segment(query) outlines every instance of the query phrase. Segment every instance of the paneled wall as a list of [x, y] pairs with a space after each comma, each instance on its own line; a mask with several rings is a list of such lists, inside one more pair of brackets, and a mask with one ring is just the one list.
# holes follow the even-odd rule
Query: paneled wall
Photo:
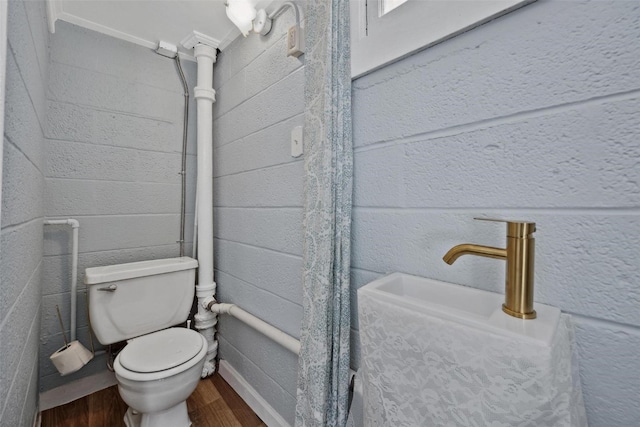
[[449, 266], [441, 258], [452, 245], [467, 242], [503, 247], [505, 239], [505, 225], [474, 221], [475, 215], [536, 221], [536, 302], [554, 305], [573, 315], [576, 327], [581, 378], [591, 427], [631, 426], [640, 424], [640, 409], [636, 403], [640, 385], [640, 278], [638, 237], [640, 233], [640, 142], [640, 11], [636, 2], [574, 2], [542, 0], [355, 81], [353, 92], [355, 163], [352, 266], [354, 290], [384, 273], [399, 271], [504, 293], [504, 262], [468, 256]]
[[8, 5], [8, 33], [5, 110], [5, 129], [3, 147], [2, 211], [0, 244], [0, 426], [32, 426], [37, 411], [38, 375], [38, 350], [41, 303], [43, 224], [43, 202], [45, 161], [43, 153], [44, 130], [46, 123], [46, 89], [48, 70], [48, 37], [45, 18], [45, 5], [43, 1], [11, 1]]
[[[52, 218], [76, 218], [80, 221], [79, 244], [78, 306], [77, 319], [79, 340], [88, 348], [89, 342], [83, 279], [85, 268], [95, 266], [179, 256], [180, 179], [183, 115], [183, 89], [173, 60], [158, 55], [148, 49], [59, 21], [51, 38], [51, 55], [45, 152], [46, 160], [46, 186], [44, 206], [46, 216]], [[93, 361], [75, 374], [60, 377], [48, 358], [63, 343], [54, 307], [60, 306], [67, 330], [69, 328], [71, 255], [71, 233], [69, 228], [55, 226], [45, 229], [44, 252], [40, 372], [42, 391], [106, 369], [104, 356]], [[195, 104], [192, 99], [188, 142], [187, 254], [191, 253], [195, 186]], [[195, 63], [183, 61], [189, 87], [195, 86]]]
[[[293, 127], [302, 125], [304, 68], [302, 59], [286, 57], [286, 30], [293, 22], [293, 12], [289, 9], [276, 19], [270, 34], [264, 37], [253, 34], [246, 38], [239, 38], [220, 54], [214, 68], [214, 84], [217, 100], [214, 106], [214, 193], [215, 279], [217, 283], [217, 298], [222, 302], [235, 303], [251, 313], [298, 338], [301, 319], [303, 161], [290, 156], [290, 133]], [[228, 316], [219, 319], [220, 357], [230, 363], [271, 406], [293, 425], [295, 405], [297, 357], [240, 322]]]
[[[626, 426], [640, 423], [640, 411], [634, 401], [640, 383], [639, 248], [638, 184], [640, 80], [640, 16], [635, 2], [573, 2], [542, 0], [355, 81], [353, 92], [355, 168], [352, 269], [354, 296], [353, 335], [357, 345], [356, 289], [382, 274], [396, 270], [503, 293], [504, 265], [496, 260], [465, 257], [449, 267], [440, 258], [453, 245], [464, 242], [503, 246], [504, 226], [472, 221], [478, 215], [535, 220], [537, 224], [536, 300], [574, 314], [587, 412], [591, 426]], [[177, 255], [182, 90], [172, 62], [148, 50], [60, 22], [51, 41], [51, 64], [47, 59], [43, 4], [11, 2], [2, 215], [1, 386], [2, 424], [26, 425], [35, 409], [38, 312], [42, 312], [40, 372], [42, 391], [105, 368], [101, 359], [70, 377], [59, 377], [47, 359], [62, 343], [55, 316], [56, 304], [68, 319], [70, 267], [70, 233], [66, 228], [47, 228], [43, 243], [41, 217], [76, 217], [80, 222], [80, 272], [91, 266]], [[213, 76], [218, 99], [214, 106], [214, 198], [216, 278], [219, 299], [239, 306], [297, 337], [301, 319], [303, 160], [290, 157], [290, 130], [302, 124], [304, 59], [286, 58], [285, 33], [293, 18], [290, 10], [275, 20], [271, 35], [240, 38], [219, 55]], [[219, 327], [220, 353], [288, 422], [293, 423], [297, 361], [294, 355], [232, 318], [222, 316]], [[79, 292], [79, 338], [88, 346], [83, 292]], [[189, 171], [194, 172], [195, 146], [190, 142]], [[195, 64], [185, 64], [193, 88]], [[193, 209], [193, 186], [190, 179], [188, 206]], [[39, 302], [41, 270], [44, 275], [41, 307]], [[47, 103], [43, 93], [49, 72]]]

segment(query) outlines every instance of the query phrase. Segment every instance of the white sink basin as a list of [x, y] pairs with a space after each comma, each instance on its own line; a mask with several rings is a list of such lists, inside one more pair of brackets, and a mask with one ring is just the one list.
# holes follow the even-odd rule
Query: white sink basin
[[537, 313], [537, 318], [532, 320], [517, 319], [504, 313], [501, 308], [504, 299], [504, 295], [468, 287], [400, 273], [393, 273], [376, 280], [359, 289], [358, 293], [381, 298], [389, 303], [441, 318], [451, 320], [486, 331], [509, 336], [515, 336], [550, 346], [560, 318], [560, 310], [554, 307], [536, 303], [534, 307]]

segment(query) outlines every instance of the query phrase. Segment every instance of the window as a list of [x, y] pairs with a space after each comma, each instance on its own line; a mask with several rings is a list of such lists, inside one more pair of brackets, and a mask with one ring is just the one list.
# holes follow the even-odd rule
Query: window
[[535, 0], [351, 0], [352, 77], [357, 77], [416, 51], [436, 44]]

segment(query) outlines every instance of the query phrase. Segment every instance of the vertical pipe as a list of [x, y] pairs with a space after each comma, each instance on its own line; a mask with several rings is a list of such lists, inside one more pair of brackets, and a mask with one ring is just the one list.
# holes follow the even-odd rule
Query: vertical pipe
[[214, 295], [216, 286], [213, 275], [213, 217], [212, 126], [212, 105], [215, 100], [215, 92], [213, 88], [213, 64], [216, 58], [216, 49], [210, 46], [202, 44], [196, 44], [194, 52], [197, 63], [197, 85], [194, 89], [197, 106], [197, 206], [198, 223], [197, 246], [199, 267], [198, 274], [198, 284], [196, 288], [196, 295], [198, 299], [198, 312], [195, 316], [195, 326], [208, 341], [209, 346], [203, 370], [202, 377], [206, 377], [215, 371], [215, 358], [217, 354], [217, 343], [214, 339], [214, 328], [217, 322], [217, 316], [206, 309], [203, 305], [205, 299]]
[[213, 62], [216, 54], [214, 49], [207, 45], [199, 44], [195, 48], [195, 55], [198, 67], [197, 78], [197, 85], [194, 90], [197, 103], [197, 160], [198, 182], [198, 243], [199, 263], [199, 283], [203, 285], [213, 283], [213, 221], [212, 208], [213, 204], [212, 171], [212, 105], [215, 99], [215, 93], [212, 87], [213, 81]]
[[[184, 95], [183, 122], [182, 156], [181, 161], [181, 212], [180, 235], [179, 241], [180, 253], [180, 257], [184, 256], [185, 232], [186, 204], [186, 170], [187, 148], [188, 117], [189, 113], [189, 94], [188, 87], [181, 64], [179, 55], [176, 54], [174, 59], [183, 87]], [[193, 253], [192, 256], [196, 256]]]
[[76, 321], [77, 317], [77, 286], [78, 252], [78, 231], [79, 225], [78, 221], [69, 219], [69, 223], [72, 227], [72, 270], [71, 293], [71, 317], [70, 334], [71, 342], [76, 341], [76, 335], [77, 325]]
[[76, 341], [76, 329], [77, 307], [77, 276], [78, 254], [78, 237], [79, 223], [76, 219], [70, 218], [69, 219], [55, 220], [45, 220], [44, 225], [70, 225], [72, 228], [72, 275], [70, 289], [71, 310], [70, 317], [70, 333], [71, 341]]

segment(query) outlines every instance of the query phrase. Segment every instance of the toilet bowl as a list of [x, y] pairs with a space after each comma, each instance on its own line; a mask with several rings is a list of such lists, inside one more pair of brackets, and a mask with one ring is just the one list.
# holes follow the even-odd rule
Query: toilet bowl
[[89, 301], [91, 325], [98, 340], [105, 344], [128, 340], [126, 345], [114, 360], [114, 367], [120, 395], [129, 407], [123, 419], [128, 427], [187, 427], [191, 425], [187, 411], [186, 400], [195, 389], [201, 376], [208, 347], [206, 339], [197, 332], [186, 328], [172, 327], [185, 321], [190, 311], [195, 291], [195, 271], [197, 261], [187, 257], [175, 258], [90, 268], [85, 271], [85, 282], [89, 288]]
[[129, 407], [125, 420], [126, 427], [188, 427], [191, 423], [188, 416], [186, 400], [196, 388], [201, 375], [207, 350], [207, 341], [200, 333], [184, 328], [171, 328], [131, 340], [116, 358], [114, 365], [119, 391], [122, 398]]

